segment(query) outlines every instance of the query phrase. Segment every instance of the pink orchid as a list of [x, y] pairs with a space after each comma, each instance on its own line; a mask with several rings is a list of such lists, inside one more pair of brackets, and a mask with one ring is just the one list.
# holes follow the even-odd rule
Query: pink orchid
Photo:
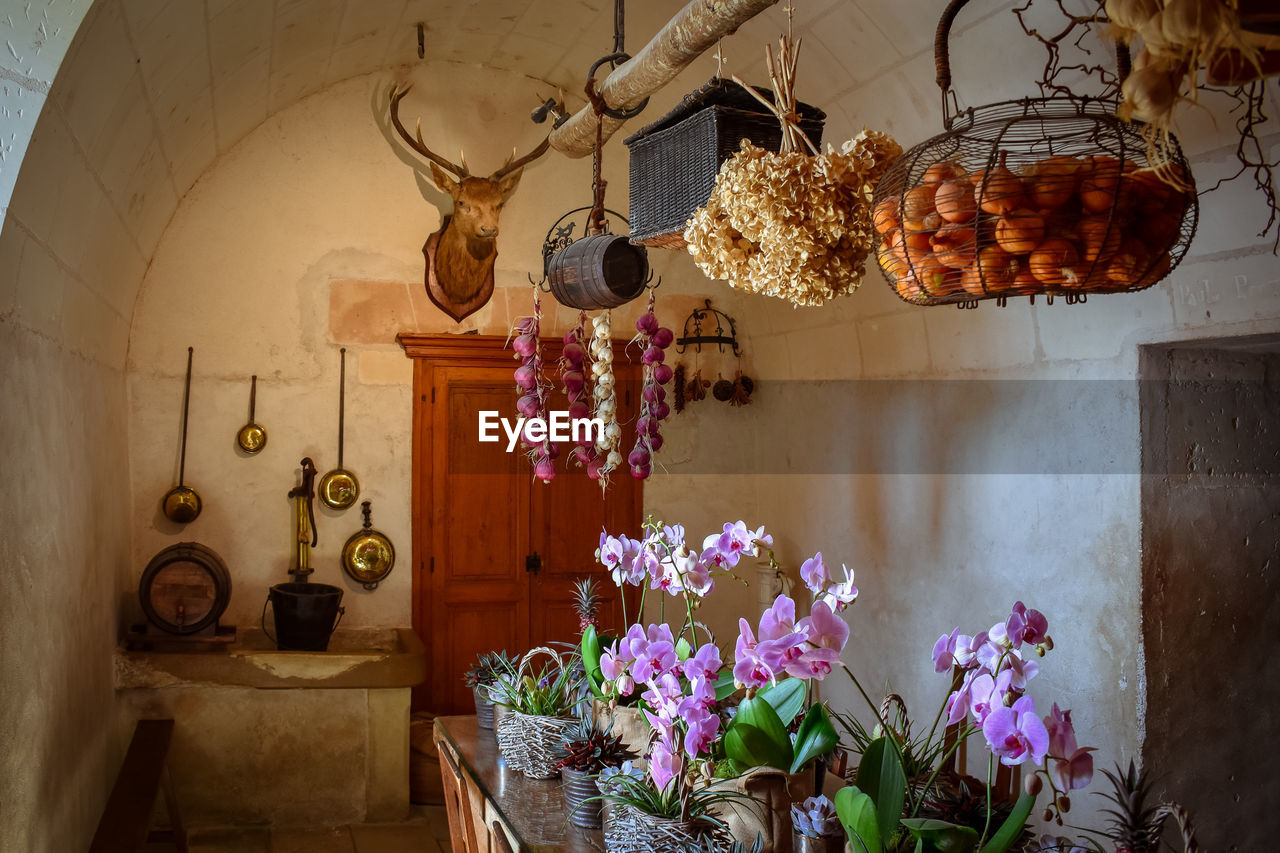
[[715, 677], [722, 666], [722, 662], [718, 647], [711, 643], [706, 643], [700, 647], [696, 653], [684, 662], [683, 671], [686, 678], [692, 681], [698, 678], [710, 679]]
[[1055, 702], [1050, 713], [1043, 719], [1049, 738], [1048, 755], [1054, 760], [1048, 771], [1059, 790], [1068, 791], [1085, 787], [1092, 779], [1094, 769], [1092, 756], [1088, 754], [1096, 748], [1078, 746], [1069, 710], [1063, 712]]
[[1023, 659], [1020, 652], [1012, 649], [1005, 657], [1002, 665], [1002, 670], [1009, 673], [1011, 677], [1011, 685], [1015, 690], [1024, 691], [1028, 682], [1038, 674], [1039, 666], [1035, 661], [1028, 661]]
[[977, 655], [979, 650], [986, 645], [987, 637], [986, 632], [981, 632], [977, 635], [972, 637], [964, 634], [957, 635], [954, 655], [956, 664], [963, 668], [967, 669], [978, 665]]
[[847, 567], [842, 564], [842, 569], [845, 575], [845, 579], [839, 583], [830, 586], [821, 598], [833, 611], [838, 613], [857, 599], [858, 590], [853, 581], [853, 574]]
[[658, 791], [664, 791], [672, 780], [683, 771], [683, 760], [665, 743], [659, 741], [653, 745], [649, 757], [649, 767], [650, 775]]
[[662, 674], [667, 674], [679, 663], [673, 643], [663, 640], [650, 642], [631, 665], [631, 675], [638, 682], [646, 682]]
[[687, 729], [684, 740], [684, 751], [693, 758], [702, 753], [709, 753], [718, 733], [719, 725], [719, 716], [703, 708], [691, 708], [685, 718]]
[[949, 634], [942, 635], [935, 644], [932, 655], [935, 667], [935, 672], [939, 674], [949, 672], [957, 663], [956, 659], [957, 643], [959, 628], [957, 627]]
[[1006, 623], [1006, 632], [1012, 643], [1016, 646], [1022, 643], [1037, 644], [1042, 643], [1047, 635], [1047, 618], [1037, 610], [1028, 610], [1021, 601], [1016, 601], [1010, 617]]
[[745, 619], [740, 619], [740, 632], [736, 646], [734, 674], [736, 684], [750, 688], [758, 688], [775, 681], [789, 659], [800, 656], [805, 634], [799, 632], [785, 634], [773, 640], [757, 642], [749, 624]]
[[802, 679], [822, 680], [833, 671], [834, 667], [839, 663], [839, 654], [836, 650], [827, 648], [812, 648], [802, 652], [798, 655], [787, 659], [784, 665], [785, 671], [791, 676]]
[[821, 595], [830, 579], [822, 558], [821, 552], [817, 552], [813, 557], [803, 561], [800, 571], [801, 577], [806, 586], [815, 596]]
[[850, 631], [847, 623], [833, 612], [825, 602], [819, 601], [814, 603], [809, 616], [804, 618], [796, 625], [796, 629], [805, 633], [805, 638], [808, 643], [817, 648], [834, 650], [837, 654], [842, 651], [847, 643]]
[[1028, 761], [1040, 764], [1048, 748], [1049, 736], [1044, 724], [1036, 714], [1032, 696], [1023, 696], [1010, 707], [1001, 706], [993, 709], [982, 724], [983, 733], [993, 754], [999, 757], [1002, 764], [1016, 766]]
[[976, 724], [982, 726], [989, 715], [996, 709], [1004, 706], [1005, 699], [1009, 692], [1010, 674], [1006, 671], [993, 679], [988, 673], [982, 673], [973, 679], [971, 686], [971, 710]]
[[759, 625], [760, 631], [760, 640], [764, 642], [778, 639], [795, 631], [795, 602], [786, 595], [778, 595], [772, 606], [762, 614]]

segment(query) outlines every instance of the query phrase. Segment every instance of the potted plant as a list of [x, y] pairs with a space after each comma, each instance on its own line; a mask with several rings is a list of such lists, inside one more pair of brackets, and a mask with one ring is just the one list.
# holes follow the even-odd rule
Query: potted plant
[[[642, 610], [647, 592], [658, 591], [660, 616], [664, 616], [668, 597], [675, 598], [682, 618], [679, 623], [632, 624], [622, 638], [600, 638], [589, 628], [582, 637], [582, 655], [588, 682], [609, 713], [621, 715], [624, 708], [634, 706], [647, 724], [644, 736], [633, 741], [649, 760], [650, 783], [643, 796], [633, 789], [627, 808], [667, 820], [672, 796], [687, 804], [696, 791], [720, 798], [719, 819], [727, 833], [748, 844], [760, 836], [764, 853], [791, 849], [790, 803], [815, 794], [814, 760], [830, 752], [838, 740], [825, 705], [813, 702], [809, 686], [832, 672], [849, 630], [836, 613], [857, 597], [850, 573], [835, 583], [824, 572], [811, 572], [818, 595], [811, 616], [796, 620], [794, 601], [781, 595], [761, 619], [758, 638], [743, 619], [735, 661], [723, 663], [719, 648], [693, 615], [719, 579], [729, 576], [743, 558], [764, 556], [776, 568], [771, 537], [739, 520], [704, 538], [698, 551], [687, 542], [683, 527], [647, 521], [644, 539], [602, 535], [598, 557], [619, 585], [640, 585]], [[681, 808], [679, 818], [689, 820], [689, 809]], [[798, 726], [794, 743], [787, 727]]]
[[609, 768], [617, 768], [638, 757], [622, 741], [607, 728], [601, 728], [592, 716], [587, 715], [563, 734], [564, 757], [556, 764], [562, 775], [565, 804], [571, 823], [582, 828], [596, 829], [601, 827], [602, 805], [597, 779], [600, 773]]
[[[490, 692], [495, 704], [508, 710], [496, 721], [496, 732], [499, 748], [508, 765], [531, 778], [548, 779], [557, 777], [564, 731], [575, 724], [576, 718], [573, 712], [578, 702], [577, 692], [581, 678], [581, 668], [575, 666], [576, 656], [565, 657], [547, 647], [539, 647], [526, 652], [513, 672], [499, 676]], [[534, 662], [542, 656], [551, 661], [535, 668]]]
[[791, 810], [793, 829], [793, 853], [844, 853], [845, 837], [836, 814], [834, 805], [825, 795], [818, 795], [792, 805]]
[[464, 682], [472, 689], [476, 710], [478, 727], [482, 729], [494, 729], [494, 705], [490, 696], [490, 689], [501, 674], [514, 672], [515, 664], [505, 651], [480, 653], [475, 663], [463, 674]]

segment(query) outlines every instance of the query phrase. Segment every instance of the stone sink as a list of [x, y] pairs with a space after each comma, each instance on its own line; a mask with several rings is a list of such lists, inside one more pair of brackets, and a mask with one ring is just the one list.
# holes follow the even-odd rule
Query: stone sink
[[154, 688], [187, 685], [216, 685], [261, 688], [395, 688], [416, 686], [426, 678], [425, 646], [411, 628], [395, 628], [340, 628], [333, 633], [327, 652], [279, 651], [260, 628], [241, 628], [235, 641], [220, 649], [192, 651], [136, 651], [118, 647], [115, 657], [115, 685], [117, 689]]

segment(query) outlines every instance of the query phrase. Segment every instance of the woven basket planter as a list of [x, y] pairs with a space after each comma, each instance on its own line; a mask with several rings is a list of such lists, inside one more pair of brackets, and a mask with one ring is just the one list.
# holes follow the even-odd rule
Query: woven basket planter
[[559, 776], [559, 770], [555, 766], [562, 756], [562, 734], [577, 721], [573, 717], [563, 718], [528, 715], [509, 709], [496, 723], [496, 732], [499, 749], [509, 767], [519, 770], [527, 777], [537, 779], [551, 779]]
[[709, 837], [717, 841], [717, 848], [727, 848], [733, 841], [723, 829], [705, 821], [682, 822], [648, 815], [630, 806], [611, 803], [604, 808], [603, 829], [606, 853], [682, 853], [688, 843]]
[[[748, 139], [754, 146], [777, 152], [781, 143], [781, 131], [777, 117], [765, 111], [762, 106], [735, 82], [714, 78], [711, 82], [685, 97], [675, 109], [624, 140], [630, 151], [630, 198], [629, 217], [631, 242], [652, 247], [681, 249], [686, 245], [683, 235], [688, 218], [710, 197], [720, 165], [738, 150], [741, 140]], [[806, 104], [799, 104], [800, 126], [816, 146], [820, 144], [825, 118], [824, 111]], [[757, 89], [766, 99], [773, 96], [763, 89]]]

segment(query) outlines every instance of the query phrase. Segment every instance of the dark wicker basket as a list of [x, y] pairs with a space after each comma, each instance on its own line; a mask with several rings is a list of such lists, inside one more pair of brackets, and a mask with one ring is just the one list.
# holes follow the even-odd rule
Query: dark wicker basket
[[[674, 110], [624, 140], [630, 151], [630, 242], [660, 248], [683, 248], [686, 244], [683, 235], [688, 218], [710, 197], [721, 164], [736, 152], [745, 138], [755, 146], [776, 152], [781, 145], [781, 131], [777, 117], [769, 113], [737, 83], [717, 78], [686, 97]], [[801, 128], [815, 145], [820, 144], [826, 114], [818, 108], [800, 102]], [[762, 96], [772, 101], [772, 93], [756, 86]]]

